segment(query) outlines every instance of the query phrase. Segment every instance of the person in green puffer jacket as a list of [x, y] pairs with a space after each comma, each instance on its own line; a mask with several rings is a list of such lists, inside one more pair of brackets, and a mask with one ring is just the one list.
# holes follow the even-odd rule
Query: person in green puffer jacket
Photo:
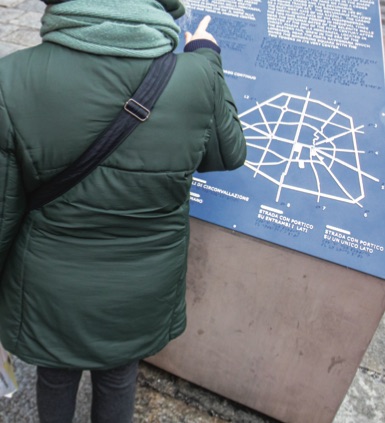
[[234, 102], [223, 77], [219, 47], [207, 29], [209, 18], [203, 20], [194, 35], [187, 34], [185, 52], [178, 55], [174, 73], [147, 121], [139, 126], [109, 157], [81, 182], [61, 196], [43, 207], [26, 213], [28, 195], [74, 161], [110, 123], [140, 84], [154, 59], [177, 48], [179, 29], [174, 20], [184, 14], [184, 7], [179, 0], [82, 0], [48, 1], [42, 20], [43, 44], [11, 54], [0, 61], [0, 340], [7, 350], [38, 369], [37, 391], [39, 416], [42, 423], [69, 423], [73, 418], [76, 394], [82, 370], [91, 370], [93, 389], [92, 422], [128, 423], [132, 419], [137, 361], [154, 354], [185, 330], [185, 286], [189, 232], [189, 192], [194, 171], [230, 171], [243, 165], [246, 154], [246, 145]]

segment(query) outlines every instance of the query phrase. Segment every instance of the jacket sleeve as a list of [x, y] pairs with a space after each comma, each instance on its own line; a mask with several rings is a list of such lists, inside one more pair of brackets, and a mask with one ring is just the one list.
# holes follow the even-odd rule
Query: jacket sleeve
[[229, 170], [235, 169], [242, 166], [246, 158], [246, 143], [238, 116], [236, 105], [224, 78], [221, 59], [220, 55], [212, 49], [206, 48], [196, 49], [196, 53], [204, 55], [209, 60], [214, 72], [214, 111], [210, 133], [203, 159], [197, 170], [201, 172]]
[[16, 159], [14, 146], [14, 134], [10, 118], [7, 112], [0, 87], [0, 274], [2, 273], [7, 256], [14, 239], [18, 231], [19, 226], [23, 217], [25, 205], [25, 198], [24, 191], [22, 186], [21, 173]]

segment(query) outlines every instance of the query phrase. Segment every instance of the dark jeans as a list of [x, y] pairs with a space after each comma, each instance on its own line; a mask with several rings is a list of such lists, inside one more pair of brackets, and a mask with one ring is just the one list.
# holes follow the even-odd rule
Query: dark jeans
[[[92, 398], [91, 417], [92, 423], [131, 423], [133, 419], [138, 360], [128, 365], [108, 370], [91, 370], [92, 390]], [[37, 404], [39, 416], [41, 423], [71, 423], [74, 415], [78, 388], [83, 370], [57, 369], [37, 367]]]

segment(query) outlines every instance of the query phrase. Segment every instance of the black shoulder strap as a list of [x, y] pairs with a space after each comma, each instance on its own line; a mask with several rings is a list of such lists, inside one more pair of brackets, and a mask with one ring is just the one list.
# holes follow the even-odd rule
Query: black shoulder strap
[[176, 64], [176, 55], [169, 53], [157, 59], [155, 59], [143, 81], [134, 94], [125, 104], [122, 110], [115, 119], [97, 138], [78, 159], [65, 169], [56, 175], [49, 181], [31, 193], [27, 208], [27, 212], [41, 207], [62, 195], [77, 184], [87, 176], [111, 154], [133, 131], [140, 123], [145, 121], [149, 118], [152, 108], [166, 86], [171, 76]]

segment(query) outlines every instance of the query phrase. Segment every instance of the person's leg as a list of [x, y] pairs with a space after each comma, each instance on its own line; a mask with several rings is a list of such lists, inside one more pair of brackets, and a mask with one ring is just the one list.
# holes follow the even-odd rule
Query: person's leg
[[138, 367], [138, 360], [127, 365], [108, 370], [95, 370], [91, 371], [91, 375], [93, 391], [92, 402], [91, 417], [92, 423], [131, 423], [133, 419], [135, 399], [136, 383]]
[[76, 403], [76, 397], [80, 380], [82, 374], [82, 370], [60, 369], [37, 367], [37, 405], [40, 423], [71, 423], [74, 415]]

